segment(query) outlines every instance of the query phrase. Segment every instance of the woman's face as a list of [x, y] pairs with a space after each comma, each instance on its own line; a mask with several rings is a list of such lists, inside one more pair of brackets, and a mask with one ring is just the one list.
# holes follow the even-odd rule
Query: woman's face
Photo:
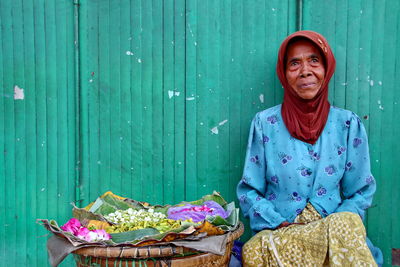
[[319, 49], [311, 42], [307, 40], [298, 40], [288, 46], [286, 54], [286, 78], [289, 84], [297, 94], [300, 97], [304, 99], [310, 99], [314, 98], [322, 86], [325, 76], [324, 58], [322, 57]]

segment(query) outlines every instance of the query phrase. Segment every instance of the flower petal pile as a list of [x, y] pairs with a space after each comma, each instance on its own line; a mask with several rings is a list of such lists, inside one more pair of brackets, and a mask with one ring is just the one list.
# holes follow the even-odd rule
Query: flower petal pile
[[102, 229], [98, 229], [90, 230], [87, 228], [82, 226], [79, 220], [75, 218], [71, 218], [67, 223], [60, 227], [62, 230], [70, 233], [79, 238], [84, 240], [88, 242], [94, 242], [98, 241], [109, 240], [111, 239], [111, 235], [106, 232], [106, 231]]

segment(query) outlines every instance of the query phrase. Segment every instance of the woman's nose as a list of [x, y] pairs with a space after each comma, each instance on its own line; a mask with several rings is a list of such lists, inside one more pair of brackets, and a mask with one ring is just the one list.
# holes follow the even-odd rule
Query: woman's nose
[[300, 76], [302, 77], [306, 77], [311, 75], [312, 74], [310, 68], [311, 67], [307, 65], [309, 64], [304, 63], [306, 64], [303, 64], [303, 65], [300, 72]]

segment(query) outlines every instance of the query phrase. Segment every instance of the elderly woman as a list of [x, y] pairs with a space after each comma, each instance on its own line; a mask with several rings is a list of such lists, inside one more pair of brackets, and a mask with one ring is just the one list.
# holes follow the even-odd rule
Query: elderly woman
[[367, 245], [365, 228], [362, 221], [366, 210], [371, 204], [376, 187], [375, 181], [371, 173], [367, 138], [365, 129], [358, 116], [350, 111], [331, 106], [328, 100], [328, 85], [335, 69], [335, 58], [325, 38], [317, 33], [309, 31], [299, 31], [286, 38], [280, 47], [277, 65], [277, 73], [284, 89], [284, 99], [282, 104], [257, 113], [251, 126], [243, 176], [237, 188], [237, 193], [242, 211], [250, 220], [250, 227], [256, 234], [243, 247], [243, 266], [377, 266], [373, 256], [381, 262], [381, 252], [370, 244], [371, 250]]

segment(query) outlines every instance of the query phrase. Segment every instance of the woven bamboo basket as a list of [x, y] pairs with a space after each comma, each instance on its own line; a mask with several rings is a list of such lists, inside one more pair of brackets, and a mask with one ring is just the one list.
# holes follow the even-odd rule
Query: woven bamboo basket
[[133, 267], [137, 266], [144, 267], [161, 267], [165, 266], [172, 267], [185, 267], [198, 266], [207, 267], [216, 266], [214, 267], [228, 266], [230, 260], [231, 250], [233, 246], [234, 240], [238, 239], [244, 232], [244, 228], [241, 222], [237, 230], [227, 233], [228, 237], [226, 251], [222, 256], [210, 253], [204, 253], [183, 247], [178, 247], [171, 245], [155, 245], [143, 247], [88, 247], [79, 249], [74, 252], [74, 257], [78, 267], [120, 267]]

